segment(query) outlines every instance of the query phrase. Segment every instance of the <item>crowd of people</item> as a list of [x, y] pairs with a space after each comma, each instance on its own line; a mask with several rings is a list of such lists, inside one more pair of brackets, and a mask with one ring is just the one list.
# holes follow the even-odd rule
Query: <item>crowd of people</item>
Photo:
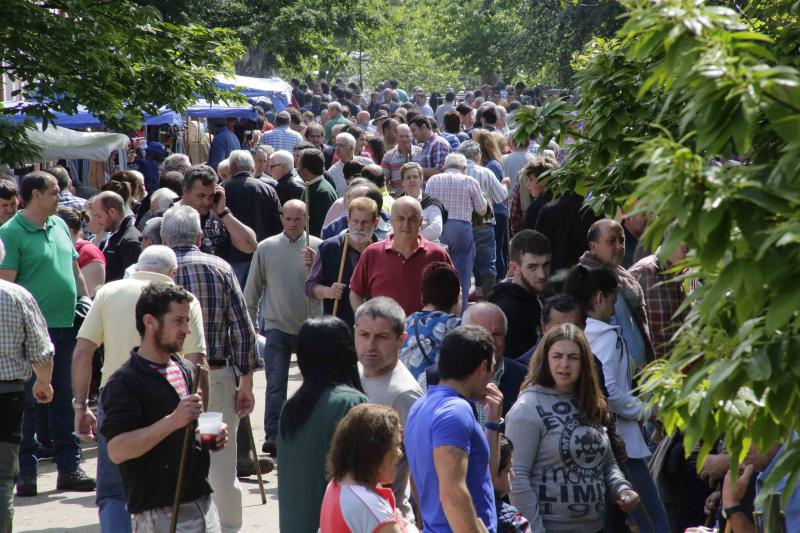
[[[176, 152], [111, 175], [101, 191], [78, 191], [65, 166], [53, 166], [0, 182], [0, 399], [5, 419], [0, 447], [0, 531], [11, 531], [14, 498], [37, 495], [37, 460], [51, 456], [58, 467], [58, 490], [95, 491], [101, 532], [167, 532], [179, 491], [178, 532], [236, 532], [242, 527], [242, 494], [238, 479], [277, 467], [280, 530], [291, 533], [388, 532], [640, 532], [705, 531], [703, 524], [737, 532], [759, 531], [764, 481], [790, 443], [779, 441], [767, 453], [752, 449], [741, 472], [729, 473], [724, 441], [713, 443], [713, 453], [698, 466], [699, 449], [684, 450], [681, 434], [665, 435], [658, 411], [635, 387], [642, 367], [668, 355], [686, 315], [685, 302], [692, 285], [680, 272], [688, 247], [649, 250], [640, 240], [648, 222], [643, 212], [592, 214], [577, 191], [553, 197], [544, 175], [569, 157], [556, 143], [520, 142], [506, 119], [519, 106], [541, 104], [542, 94], [520, 84], [430, 95], [420, 86], [407, 93], [390, 80], [366, 94], [355, 84], [318, 82], [310, 88], [293, 79], [292, 107], [245, 125], [234, 118], [208, 122], [213, 137], [206, 162]], [[248, 434], [256, 371], [264, 367], [266, 380], [263, 457], [254, 464]], [[211, 442], [184, 437], [204, 412], [221, 413], [222, 423]], [[800, 490], [792, 491], [781, 510], [787, 531], [800, 531]], [[98, 441], [96, 478], [82, 470], [80, 439]], [[292, 355], [303, 378], [299, 389], [287, 399]]]

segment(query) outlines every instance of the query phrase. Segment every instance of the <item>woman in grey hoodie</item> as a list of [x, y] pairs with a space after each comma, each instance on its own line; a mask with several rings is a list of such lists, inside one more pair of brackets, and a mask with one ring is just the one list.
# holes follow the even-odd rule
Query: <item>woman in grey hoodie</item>
[[624, 511], [628, 512], [637, 506], [639, 498], [624, 478], [614, 458], [604, 424], [609, 415], [601, 392], [588, 343], [580, 329], [570, 323], [549, 330], [537, 347], [519, 398], [508, 414], [506, 433], [512, 441], [518, 443], [513, 452], [513, 472], [515, 476], [510, 497], [511, 503], [531, 522], [533, 533], [552, 532], [597, 532], [603, 529], [607, 495], [611, 495]]

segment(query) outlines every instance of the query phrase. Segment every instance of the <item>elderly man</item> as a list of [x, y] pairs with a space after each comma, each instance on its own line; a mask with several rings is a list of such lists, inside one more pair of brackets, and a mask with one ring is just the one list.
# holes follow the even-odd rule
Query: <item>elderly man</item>
[[[277, 193], [272, 187], [253, 177], [253, 173], [255, 169], [253, 158], [249, 152], [244, 150], [237, 150], [232, 152], [228, 159], [232, 173], [232, 179], [223, 185], [226, 198], [226, 204], [233, 215], [249, 228], [255, 231], [257, 242], [279, 233], [281, 229], [280, 216], [281, 207]], [[227, 258], [233, 268], [241, 287], [245, 285], [250, 266], [252, 254], [246, 253], [233, 249]]]
[[219, 163], [217, 167], [217, 172], [221, 181], [223, 184], [230, 180], [232, 176], [229, 159], [226, 158]]
[[389, 150], [395, 147], [397, 142], [397, 129], [400, 124], [395, 118], [387, 118], [381, 125], [381, 132], [383, 137], [385, 150]]
[[434, 132], [429, 118], [421, 115], [417, 115], [410, 121], [409, 125], [413, 135], [418, 145], [422, 147], [419, 163], [423, 168], [423, 172], [426, 179], [436, 174], [441, 173], [444, 169], [445, 158], [452, 150], [449, 142]]
[[363, 252], [351, 279], [349, 299], [352, 308], [355, 309], [370, 297], [387, 296], [399, 302], [407, 316], [422, 309], [421, 293], [422, 273], [425, 267], [430, 263], [442, 261], [452, 265], [450, 257], [443, 247], [421, 237], [419, 233], [422, 223], [422, 209], [418, 200], [408, 197], [401, 197], [392, 205], [391, 222], [394, 231], [383, 241], [369, 245]]
[[269, 171], [269, 158], [275, 151], [270, 145], [260, 145], [249, 150], [253, 158], [255, 166], [253, 177], [274, 188], [277, 184], [277, 182], [271, 175]]
[[292, 153], [284, 150], [278, 150], [271, 155], [269, 159], [268, 167], [272, 176], [277, 182], [275, 189], [281, 205], [293, 199], [301, 199], [305, 189], [303, 182], [295, 173], [294, 157]]
[[305, 139], [314, 146], [313, 147], [323, 152], [325, 159], [325, 168], [329, 168], [332, 164], [332, 160], [334, 155], [334, 150], [333, 146], [324, 144], [325, 136], [325, 130], [321, 125], [315, 122], [313, 122], [307, 126], [304, 135]]
[[59, 166], [48, 168], [46, 171], [54, 176], [58, 182], [59, 188], [59, 207], [70, 207], [80, 212], [84, 210], [86, 200], [78, 197], [73, 194], [74, 188], [69, 173], [66, 168]]
[[199, 248], [205, 253], [218, 256], [227, 261], [230, 257], [232, 246], [242, 253], [250, 254], [255, 251], [257, 244], [255, 232], [236, 218], [226, 204], [226, 197], [225, 190], [219, 183], [218, 176], [212, 168], [206, 165], [194, 165], [187, 170], [183, 184], [183, 195], [179, 204], [191, 207], [199, 213], [203, 231], [203, 238]]
[[[265, 417], [264, 421], [266, 437], [264, 451], [275, 455], [280, 410], [287, 397], [288, 375], [291, 356], [296, 347], [298, 333], [303, 322], [310, 316], [321, 315], [322, 307], [319, 301], [313, 301], [310, 307], [304, 292], [307, 271], [303, 268], [302, 253], [306, 245], [305, 223], [306, 217], [306, 206], [300, 200], [290, 200], [284, 205], [281, 220], [284, 232], [260, 242], [253, 260], [245, 291], [245, 300], [251, 320], [255, 323], [259, 310], [263, 313], [263, 333], [266, 338], [265, 355], [267, 386]], [[308, 242], [312, 250], [316, 250], [322, 241], [312, 235]]]
[[272, 146], [274, 150], [286, 150], [291, 152], [296, 144], [303, 141], [302, 135], [290, 128], [291, 116], [286, 110], [278, 113], [275, 119], [275, 128], [263, 134], [259, 144]]
[[[486, 217], [473, 217], [473, 234], [475, 245], [475, 258], [474, 269], [479, 277], [480, 285], [483, 295], [489, 295], [496, 281], [498, 274], [504, 275], [506, 272], [498, 273], [496, 266], [495, 218], [491, 210], [487, 210]], [[508, 189], [500, 182], [496, 178], [491, 170], [481, 165], [481, 149], [476, 141], [466, 141], [459, 146], [458, 152], [465, 156], [467, 163], [465, 174], [477, 180], [486, 198], [494, 204], [504, 202], [508, 195]]]
[[655, 359], [655, 353], [651, 340], [644, 291], [634, 276], [621, 266], [625, 253], [625, 238], [622, 226], [612, 219], [604, 218], [593, 223], [587, 235], [589, 249], [580, 259], [580, 264], [589, 269], [608, 267], [618, 279], [618, 294], [611, 323], [621, 328], [621, 332], [631, 357], [639, 368]]
[[407, 125], [403, 124], [397, 127], [397, 146], [386, 152], [381, 162], [381, 166], [383, 170], [386, 181], [386, 185], [390, 193], [395, 197], [401, 196], [404, 191], [402, 185], [402, 179], [400, 171], [403, 165], [409, 162], [419, 162], [420, 156], [422, 151], [421, 147], [412, 145], [412, 135], [411, 130]]
[[[18, 284], [29, 291], [35, 299], [47, 323], [48, 333], [55, 349], [53, 364], [53, 387], [55, 395], [50, 406], [50, 428], [54, 443], [54, 458], [58, 471], [57, 490], [93, 491], [96, 483], [80, 467], [80, 449], [78, 439], [72, 434], [72, 392], [70, 378], [70, 361], [75, 342], [73, 326], [77, 296], [88, 296], [87, 287], [77, 262], [78, 255], [65, 222], [57, 215], [59, 187], [55, 177], [45, 172], [32, 172], [23, 177], [20, 190], [25, 207], [0, 228], [0, 236], [6, 248], [5, 258], [0, 265], [0, 279]], [[20, 472], [17, 487], [17, 496], [35, 496], [37, 492], [37, 460], [35, 454], [38, 446], [34, 436], [37, 416], [36, 404], [32, 394], [34, 382], [28, 381], [26, 385], [26, 396], [22, 442], [19, 457]]]
[[344, 194], [347, 188], [347, 181], [344, 174], [344, 165], [352, 161], [365, 165], [374, 164], [372, 160], [365, 157], [354, 155], [357, 142], [354, 136], [348, 133], [338, 133], [334, 146], [336, 154], [340, 159], [328, 169], [328, 173], [333, 180], [336, 188], [336, 193], [340, 196]]
[[191, 165], [191, 162], [189, 158], [186, 154], [176, 154], [178, 153], [169, 155], [163, 162], [162, 167], [162, 175], [172, 171], [179, 172], [184, 175]]
[[[53, 346], [48, 336], [46, 322], [32, 295], [21, 286], [4, 280], [0, 280], [0, 309], [4, 310], [3, 319], [0, 323], [0, 335], [4, 340], [0, 353], [0, 406], [5, 416], [0, 436], [0, 530], [13, 532], [13, 494], [14, 480], [18, 473], [18, 458], [20, 446], [23, 414], [26, 400], [25, 383], [31, 379], [32, 370], [35, 377], [32, 388], [32, 395], [37, 403], [49, 403], [53, 397], [51, 378], [53, 367]], [[0, 264], [4, 260], [5, 249], [0, 239]]]
[[124, 201], [117, 193], [110, 191], [104, 191], [95, 196], [91, 204], [92, 218], [96, 220], [98, 225], [111, 234], [102, 248], [106, 261], [106, 282], [118, 280], [123, 278], [125, 269], [136, 262], [141, 251], [140, 232], [134, 225], [134, 216], [126, 214]]
[[328, 143], [331, 143], [333, 137], [332, 133], [333, 127], [340, 124], [345, 125], [353, 125], [353, 123], [342, 115], [343, 109], [341, 103], [335, 101], [328, 104], [327, 111], [328, 120], [324, 124], [325, 134], [325, 138]]
[[[106, 384], [110, 376], [130, 358], [131, 350], [138, 346], [141, 340], [135, 325], [135, 308], [143, 289], [153, 282], [173, 283], [172, 277], [177, 269], [177, 259], [174, 252], [166, 246], [152, 245], [143, 250], [136, 265], [136, 270], [129, 278], [112, 282], [101, 287], [79, 331], [72, 361], [72, 383], [75, 402], [79, 407], [75, 409], [75, 435], [84, 440], [97, 440], [98, 450], [96, 503], [98, 508], [101, 531], [131, 532], [130, 515], [126, 509], [119, 467], [109, 459], [106, 439], [97, 430], [97, 425], [102, 425], [104, 414], [100, 403], [96, 420], [87, 403], [92, 373], [92, 356], [100, 346], [104, 346], [104, 359], [102, 373], [101, 390]], [[201, 311], [198, 301], [193, 297], [189, 304], [189, 332], [180, 353], [196, 364], [203, 364], [206, 352]]]
[[434, 118], [434, 112], [430, 105], [428, 104], [428, 100], [424, 90], [420, 88], [415, 91], [414, 100], [415, 98], [415, 106], [420, 114], [430, 118]]
[[431, 177], [428, 181], [425, 189], [426, 193], [442, 202], [448, 213], [448, 220], [444, 223], [441, 241], [448, 246], [448, 251], [459, 274], [462, 288], [462, 305], [464, 310], [468, 304], [472, 270], [475, 260], [475, 240], [472, 229], [473, 212], [482, 218], [490, 208], [477, 180], [465, 174], [467, 163], [466, 157], [459, 153], [447, 154], [445, 162], [445, 172]]
[[16, 215], [19, 208], [19, 195], [17, 187], [15, 183], [9, 180], [4, 179], [0, 179], [0, 227]]
[[[360, 381], [370, 402], [391, 407], [399, 414], [402, 425], [405, 425], [411, 406], [424, 394], [407, 367], [399, 360], [399, 352], [409, 334], [405, 331], [405, 315], [402, 309], [394, 300], [384, 297], [377, 297], [363, 304], [356, 310], [354, 334]], [[407, 460], [404, 456], [396, 466], [396, 476], [391, 486], [398, 509], [408, 524], [415, 524], [414, 514], [409, 501], [409, 472]]]
[[306, 205], [308, 220], [309, 232], [312, 236], [319, 237], [321, 232], [325, 217], [329, 209], [337, 199], [337, 195], [333, 188], [324, 177], [324, 155], [318, 150], [310, 148], [302, 151], [299, 156], [299, 173], [305, 184], [305, 190], [301, 199]]
[[234, 132], [237, 123], [237, 119], [233, 118], [225, 119], [213, 119], [208, 121], [209, 131], [214, 137], [209, 149], [208, 161], [208, 165], [216, 171], [218, 164], [229, 156], [232, 151], [241, 149], [240, 141]]
[[[346, 216], [348, 232], [335, 235], [321, 243], [305, 284], [306, 296], [323, 300], [324, 314], [333, 314], [334, 300], [340, 300], [336, 315], [352, 326], [355, 312], [350, 305], [348, 285], [361, 255], [368, 245], [376, 241], [375, 231], [380, 221], [378, 205], [372, 198], [361, 196], [351, 199]], [[343, 253], [347, 255], [340, 280], [339, 273]], [[347, 251], [343, 250], [346, 236], [347, 240]]]
[[[203, 237], [199, 213], [186, 205], [174, 207], [165, 213], [162, 223], [162, 241], [175, 251], [178, 261], [175, 283], [187, 289], [197, 298], [201, 306], [210, 372], [210, 398], [208, 411], [223, 412], [223, 420], [229, 426], [231, 441], [236, 442], [239, 418], [252, 412], [254, 401], [252, 389], [256, 358], [255, 331], [248, 315], [243, 295], [230, 265], [218, 257], [202, 252], [198, 247]], [[236, 475], [237, 451], [235, 445], [213, 455], [209, 477], [214, 492], [212, 497], [219, 511], [223, 531], [238, 531], [242, 524], [242, 495]]]

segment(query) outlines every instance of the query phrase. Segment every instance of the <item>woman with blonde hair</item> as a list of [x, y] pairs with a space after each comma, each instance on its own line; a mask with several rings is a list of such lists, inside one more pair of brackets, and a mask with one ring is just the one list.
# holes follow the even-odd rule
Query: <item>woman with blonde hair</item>
[[389, 406], [367, 403], [352, 408], [340, 422], [334, 435], [327, 461], [327, 472], [330, 479], [322, 503], [320, 515], [320, 533], [403, 533], [407, 531], [405, 522], [395, 506], [394, 496], [391, 489], [380, 486], [390, 484], [394, 481], [397, 464], [403, 456], [402, 446], [402, 432], [400, 418], [396, 411]]
[[630, 512], [638, 505], [639, 497], [625, 478], [615, 460], [605, 425], [609, 419], [608, 407], [601, 391], [590, 348], [582, 330], [571, 324], [564, 324], [549, 330], [536, 348], [518, 399], [507, 415], [506, 432], [509, 439], [519, 444], [513, 451], [513, 479], [510, 497], [511, 503], [531, 522], [533, 532], [569, 532], [576, 531], [597, 532], [602, 531], [606, 512], [607, 490], [624, 512]]

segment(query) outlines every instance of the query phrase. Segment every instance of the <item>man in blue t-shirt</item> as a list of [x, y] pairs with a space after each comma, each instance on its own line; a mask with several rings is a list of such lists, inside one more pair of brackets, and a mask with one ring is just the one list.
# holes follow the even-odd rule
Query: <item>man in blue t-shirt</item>
[[[494, 370], [494, 347], [491, 336], [482, 328], [475, 326], [461, 326], [448, 333], [442, 341], [439, 360], [440, 384], [429, 388], [426, 394], [416, 402], [409, 412], [405, 432], [406, 450], [411, 471], [417, 490], [424, 531], [432, 533], [447, 532], [496, 532], [496, 516], [491, 472], [497, 471], [499, 459], [499, 436], [503, 422], [501, 418], [502, 394], [491, 381]], [[483, 432], [471, 401], [484, 401], [487, 424]]]

